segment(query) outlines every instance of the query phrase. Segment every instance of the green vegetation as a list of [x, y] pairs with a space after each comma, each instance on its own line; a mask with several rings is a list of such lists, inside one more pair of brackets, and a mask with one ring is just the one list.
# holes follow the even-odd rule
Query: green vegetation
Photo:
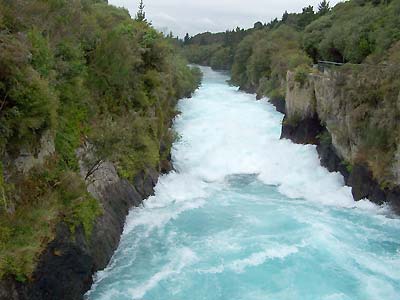
[[320, 144], [326, 146], [330, 146], [332, 143], [332, 138], [330, 132], [326, 130], [325, 130], [317, 136], [317, 138]]
[[283, 25], [274, 30], [259, 31], [247, 37], [239, 44], [232, 70], [232, 82], [246, 89], [257, 89], [262, 80], [263, 85], [268, 87], [263, 90], [267, 95], [272, 94], [284, 96], [286, 76], [287, 70], [294, 69], [301, 65], [308, 65], [311, 61], [300, 48], [301, 40], [300, 34], [294, 29], [286, 25]]
[[[306, 84], [310, 73], [319, 71], [311, 65], [322, 61], [330, 61], [346, 65], [330, 68], [338, 92], [343, 93], [347, 102], [346, 110], [351, 119], [350, 125], [336, 124], [340, 143], [346, 146], [357, 144], [358, 157], [351, 161], [368, 165], [378, 182], [394, 182], [392, 166], [394, 154], [398, 145], [398, 137], [400, 133], [398, 99], [400, 91], [399, 73], [400, 57], [400, 0], [353, 0], [342, 2], [331, 8], [328, 1], [323, 0], [315, 10], [312, 6], [305, 7], [300, 13], [284, 13], [280, 20], [276, 19], [266, 24], [257, 22], [253, 28], [247, 30], [239, 29], [215, 34], [205, 33], [191, 37], [185, 36], [183, 51], [191, 62], [209, 65], [214, 68], [231, 70], [231, 83], [245, 90], [255, 92], [260, 96], [267, 96], [273, 100], [285, 99], [287, 70], [293, 71], [295, 80], [302, 86]], [[285, 121], [293, 125], [301, 119], [300, 117]]]
[[[14, 202], [8, 204], [14, 206], [7, 212], [2, 212], [0, 220], [0, 276], [12, 274], [20, 281], [25, 281], [34, 270], [37, 256], [40, 252], [54, 237], [55, 226], [61, 221], [66, 222], [73, 229], [81, 223], [89, 237], [95, 218], [102, 213], [100, 204], [88, 194], [84, 183], [78, 174], [61, 170], [55, 161], [48, 161], [45, 165], [32, 169], [29, 176], [20, 176], [14, 179], [15, 190], [9, 193], [10, 198]], [[14, 201], [18, 198], [18, 204]]]
[[300, 84], [302, 86], [307, 82], [308, 78], [308, 76], [311, 72], [311, 68], [310, 68], [306, 65], [299, 65], [299, 66], [295, 68], [295, 75], [294, 80]]
[[211, 66], [213, 69], [222, 70], [230, 70], [232, 66], [237, 46], [244, 37], [250, 33], [259, 29], [253, 29], [245, 30], [238, 27], [234, 30], [227, 30], [226, 32], [213, 34], [209, 32], [204, 33], [191, 37], [187, 34], [183, 42], [184, 47], [183, 52], [190, 62], [195, 64]]
[[287, 69], [292, 70], [303, 64], [302, 71], [307, 66], [322, 60], [344, 63], [398, 63], [400, 59], [398, 54], [400, 35], [400, 1], [396, 0], [389, 1], [377, 0], [353, 0], [340, 3], [331, 9], [328, 2], [324, 0], [318, 6], [316, 12], [312, 6], [303, 8], [301, 13], [285, 13], [280, 20], [276, 19], [267, 24], [257, 22], [253, 28], [246, 30], [238, 28], [234, 31], [228, 31], [214, 34], [204, 33], [191, 37], [187, 35], [184, 41], [184, 53], [191, 62], [210, 66], [217, 69], [227, 69], [232, 71], [232, 82], [245, 89], [258, 90], [266, 95], [282, 94]]
[[341, 164], [342, 165], [346, 168], [347, 172], [350, 173], [353, 171], [353, 166], [350, 162], [346, 161], [342, 161]]
[[[121, 176], [131, 179], [139, 172], [148, 168], [158, 169], [160, 160], [166, 157], [167, 153], [160, 153], [160, 145], [164, 144], [167, 152], [172, 141], [169, 129], [177, 99], [189, 96], [200, 85], [201, 74], [197, 68], [189, 68], [185, 59], [179, 56], [173, 39], [164, 37], [146, 21], [143, 2], [135, 19], [131, 18], [126, 10], [114, 7], [101, 0], [79, 0], [75, 1], [55, 0], [15, 1], [0, 1], [0, 276], [13, 275], [19, 280], [26, 280], [32, 274], [39, 254], [54, 237], [56, 225], [62, 221], [67, 223], [73, 232], [81, 225], [89, 239], [95, 220], [102, 212], [101, 204], [87, 193], [85, 183], [79, 174], [79, 161], [76, 153], [77, 149], [85, 144], [91, 145], [93, 159], [85, 161], [89, 169], [105, 159], [115, 164]], [[42, 136], [49, 136], [55, 147], [41, 164], [30, 167], [23, 172], [15, 166], [15, 162], [22, 152], [37, 156], [42, 149]]]
[[392, 165], [395, 153], [398, 146], [398, 138], [400, 131], [400, 127], [398, 121], [400, 117], [400, 111], [398, 108], [398, 99], [400, 92], [400, 69], [398, 65], [386, 66], [375, 66], [375, 67], [359, 65], [360, 66], [347, 66], [343, 67], [342, 73], [346, 73], [348, 80], [345, 81], [344, 87], [349, 100], [348, 107], [352, 112], [351, 132], [356, 132], [359, 137], [358, 154], [357, 152], [356, 162], [367, 164], [370, 168], [376, 180], [386, 186], [394, 182], [392, 172]]

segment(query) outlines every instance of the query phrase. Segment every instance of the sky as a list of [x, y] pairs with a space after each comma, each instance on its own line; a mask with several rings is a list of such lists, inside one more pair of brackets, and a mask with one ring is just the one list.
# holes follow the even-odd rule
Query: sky
[[[207, 31], [214, 32], [224, 31], [227, 29], [233, 29], [237, 27], [246, 28], [252, 27], [255, 22], [259, 21], [267, 23], [276, 17], [280, 19], [286, 9], [289, 12], [300, 12], [303, 7], [312, 5], [316, 8], [321, 0], [313, 0], [309, 1], [303, 0], [144, 0], [146, 17], [158, 29], [165, 33], [172, 31], [175, 35], [183, 37], [187, 31], [191, 35]], [[139, 0], [109, 0], [110, 4], [127, 8], [133, 17], [136, 13]], [[331, 5], [335, 5], [340, 0], [330, 0]]]

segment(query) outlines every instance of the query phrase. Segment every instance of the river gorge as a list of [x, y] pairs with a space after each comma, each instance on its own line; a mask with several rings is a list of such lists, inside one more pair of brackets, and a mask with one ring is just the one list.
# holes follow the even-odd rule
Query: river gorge
[[241, 92], [227, 83], [228, 76], [202, 67], [204, 75], [203, 84], [191, 99], [182, 99], [177, 107], [181, 114], [175, 119], [174, 128], [178, 136], [173, 148], [172, 157], [175, 170], [161, 177], [155, 189], [155, 195], [146, 200], [141, 207], [132, 209], [127, 219], [120, 245], [107, 268], [97, 273], [93, 287], [85, 296], [90, 300], [189, 299], [193, 300], [238, 299], [254, 300], [258, 299], [395, 300], [400, 298], [400, 220], [385, 206], [378, 206], [366, 200], [354, 202], [350, 187], [346, 187], [342, 175], [329, 172], [320, 165], [316, 146], [295, 144], [288, 140], [280, 139], [283, 116], [265, 99], [256, 102], [255, 96]]

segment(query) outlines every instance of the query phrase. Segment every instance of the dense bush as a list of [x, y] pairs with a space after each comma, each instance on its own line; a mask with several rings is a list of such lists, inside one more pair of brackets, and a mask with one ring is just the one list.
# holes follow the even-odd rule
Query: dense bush
[[219, 70], [230, 70], [233, 63], [234, 54], [238, 45], [242, 40], [246, 36], [251, 32], [259, 30], [255, 28], [247, 30], [242, 29], [238, 27], [234, 30], [228, 30], [224, 32], [214, 34], [209, 32], [199, 34], [193, 37], [186, 36], [184, 42], [183, 54], [191, 63], [210, 66], [214, 69]]
[[320, 18], [306, 27], [303, 42], [306, 51], [316, 62], [318, 59], [344, 62], [361, 63], [369, 57], [372, 63], [379, 62], [384, 57], [385, 53], [395, 41], [400, 39], [400, 1], [377, 1], [349, 1], [337, 5], [330, 14]]
[[[339, 3], [331, 9], [328, 1], [322, 1], [316, 9], [311, 6], [306, 7], [299, 13], [285, 13], [280, 20], [276, 19], [264, 25], [260, 22], [253, 28], [246, 30], [241, 29], [214, 34], [208, 33], [200, 34], [186, 40], [184, 49], [186, 56], [194, 63], [205, 64], [218, 68], [229, 65], [232, 72], [232, 82], [246, 89], [256, 89], [261, 78], [275, 78], [274, 82], [281, 82], [284, 73], [289, 69], [293, 69], [298, 65], [316, 63], [320, 60], [332, 61], [342, 63], [378, 63], [385, 62], [395, 56], [396, 51], [392, 50], [390, 58], [388, 52], [400, 38], [400, 1], [360, 0], [353, 0]], [[281, 54], [282, 58], [272, 67], [271, 57], [275, 56], [275, 60]], [[266, 86], [266, 80], [263, 79], [263, 85]], [[283, 70], [275, 72], [276, 68]]]
[[[84, 144], [91, 144], [94, 159], [85, 163], [93, 164], [106, 160], [114, 162], [121, 176], [131, 179], [139, 172], [148, 168], [159, 168], [160, 160], [168, 155], [159, 150], [162, 143], [167, 149], [171, 142], [170, 124], [175, 112], [174, 108], [178, 98], [190, 96], [200, 83], [201, 74], [198, 69], [187, 67], [187, 62], [177, 54], [176, 46], [146, 22], [131, 19], [127, 11], [108, 5], [106, 1], [94, 0], [61, 1], [57, 0], [18, 0], [0, 2], [0, 159], [0, 276], [11, 274], [22, 280], [27, 279], [34, 269], [36, 260], [41, 251], [53, 237], [56, 224], [62, 220], [70, 225], [71, 231], [82, 224], [89, 239], [94, 220], [102, 211], [98, 202], [87, 194], [85, 184], [79, 174], [79, 162], [75, 151]], [[22, 173], [15, 166], [13, 162], [23, 151], [36, 155], [40, 149], [44, 133], [54, 139], [55, 153], [49, 155], [44, 163]]]
[[292, 28], [286, 25], [282, 25], [276, 29], [263, 32], [259, 30], [248, 36], [239, 44], [232, 69], [232, 82], [244, 88], [253, 90], [258, 88], [258, 91], [262, 94], [276, 97], [283, 96], [284, 83], [286, 79], [287, 70], [292, 70], [301, 65], [306, 65], [310, 64], [310, 60], [300, 47], [300, 34]]

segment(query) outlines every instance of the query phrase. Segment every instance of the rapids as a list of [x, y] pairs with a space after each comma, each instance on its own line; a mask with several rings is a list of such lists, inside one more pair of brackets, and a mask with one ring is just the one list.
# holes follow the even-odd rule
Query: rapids
[[179, 136], [173, 147], [173, 160], [176, 171], [162, 177], [155, 189], [155, 195], [145, 201], [143, 207], [133, 209], [128, 216], [120, 245], [107, 268], [96, 274], [93, 288], [86, 296], [92, 300], [303, 300], [400, 300], [400, 219], [391, 216], [388, 208], [376, 206], [368, 201], [354, 202], [349, 188], [345, 186], [341, 174], [331, 173], [320, 166], [315, 146], [296, 145], [287, 140], [280, 140], [282, 116], [266, 100], [256, 101], [255, 96], [246, 94], [226, 84], [227, 76], [203, 67], [204, 82], [192, 99], [181, 99], [177, 109], [182, 113], [175, 119], [174, 128]]

